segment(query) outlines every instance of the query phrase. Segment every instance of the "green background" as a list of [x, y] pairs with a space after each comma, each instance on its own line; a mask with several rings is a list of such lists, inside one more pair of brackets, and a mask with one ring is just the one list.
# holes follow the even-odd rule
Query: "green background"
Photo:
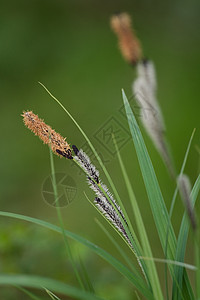
[[[22, 1], [2, 0], [0, 6], [0, 86], [1, 108], [0, 112], [1, 146], [0, 188], [1, 210], [14, 212], [39, 218], [58, 224], [55, 208], [47, 204], [42, 197], [42, 184], [50, 173], [49, 150], [29, 131], [23, 125], [21, 114], [23, 110], [32, 110], [60, 133], [67, 138], [68, 143], [82, 147], [86, 142], [72, 121], [38, 83], [43, 82], [71, 113], [85, 131], [100, 154], [116, 185], [125, 205], [132, 216], [125, 186], [117, 160], [110, 145], [111, 154], [105, 147], [105, 141], [99, 142], [96, 137], [97, 133], [104, 128], [111, 118], [118, 121], [122, 127], [128, 130], [126, 119], [120, 112], [122, 106], [121, 87], [133, 103], [131, 87], [136, 71], [124, 61], [118, 49], [116, 36], [111, 32], [109, 21], [111, 15], [117, 11], [127, 11], [132, 16], [134, 27], [141, 42], [145, 56], [153, 60], [155, 64], [158, 78], [158, 97], [164, 116], [169, 140], [177, 170], [180, 169], [188, 142], [193, 129], [197, 129], [186, 168], [186, 172], [193, 183], [199, 171], [199, 157], [197, 149], [200, 145], [199, 120], [199, 86], [200, 72], [199, 1], [98, 1], [36, 0]], [[44, 275], [77, 285], [72, 269], [67, 260], [62, 238], [32, 225], [0, 217], [0, 248], [0, 271], [4, 273], [23, 273]], [[83, 195], [84, 190], [91, 200], [95, 197], [86, 184], [85, 178], [71, 162], [54, 156], [56, 172], [67, 174], [73, 178], [77, 191], [76, 197], [71, 204], [62, 209], [63, 216], [66, 228], [83, 236], [104, 248], [118, 258], [118, 254], [94, 221], [95, 216], [103, 221]], [[96, 291], [109, 299], [134, 299], [134, 289], [118, 274], [104, 262], [80, 246], [72, 243], [73, 252], [77, 259], [81, 256], [91, 277]], [[134, 189], [142, 212], [155, 257], [163, 257], [158, 240], [133, 145], [130, 138], [120, 150]], [[144, 132], [144, 137], [153, 162], [166, 203], [169, 208], [175, 186], [148, 136]], [[0, 294], [2, 299], [29, 299], [14, 289], [2, 288]], [[173, 222], [176, 233], [179, 227], [183, 209], [180, 199], [177, 200], [173, 216]], [[189, 254], [185, 260], [193, 264], [192, 238], [189, 242]], [[160, 279], [164, 284], [164, 267], [159, 265]], [[101, 172], [103, 181], [107, 184]], [[118, 238], [113, 231], [114, 237]]]

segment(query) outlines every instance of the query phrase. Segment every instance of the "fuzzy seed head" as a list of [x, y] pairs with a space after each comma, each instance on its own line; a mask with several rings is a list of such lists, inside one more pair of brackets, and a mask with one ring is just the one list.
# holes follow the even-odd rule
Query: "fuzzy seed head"
[[23, 117], [24, 124], [36, 135], [42, 140], [44, 144], [48, 144], [51, 148], [54, 153], [61, 157], [65, 157], [69, 159], [70, 159], [74, 158], [72, 156], [71, 149], [69, 145], [63, 137], [58, 133], [54, 131], [54, 130], [35, 114], [31, 111], [24, 111], [22, 115]]
[[130, 64], [135, 65], [142, 57], [142, 51], [139, 40], [137, 38], [132, 28], [131, 20], [130, 16], [126, 13], [122, 13], [112, 16], [111, 21], [111, 27], [118, 37], [119, 47], [121, 51], [122, 55], [126, 61], [128, 61]]

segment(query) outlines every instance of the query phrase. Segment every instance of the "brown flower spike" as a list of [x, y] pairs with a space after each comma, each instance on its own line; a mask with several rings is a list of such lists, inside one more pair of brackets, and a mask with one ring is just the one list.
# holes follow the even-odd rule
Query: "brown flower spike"
[[118, 38], [119, 43], [119, 47], [124, 58], [127, 61], [131, 64], [134, 65], [142, 58], [142, 51], [139, 40], [136, 37], [131, 25], [131, 20], [130, 16], [126, 13], [121, 13], [113, 16], [112, 15], [111, 22], [111, 26], [113, 30], [116, 34]]
[[43, 120], [41, 119], [31, 111], [24, 111], [22, 115], [23, 116], [24, 124], [36, 135], [45, 143], [43, 144], [48, 144], [51, 148], [53, 152], [59, 156], [62, 156], [69, 159], [73, 159], [70, 146], [69, 145], [63, 137], [52, 129], [49, 125], [45, 124]]

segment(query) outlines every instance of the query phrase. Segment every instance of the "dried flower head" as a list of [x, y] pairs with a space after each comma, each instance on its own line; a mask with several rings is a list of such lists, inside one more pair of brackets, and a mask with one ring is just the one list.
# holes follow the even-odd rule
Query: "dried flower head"
[[24, 111], [22, 115], [23, 116], [24, 124], [36, 135], [45, 143], [43, 144], [48, 144], [51, 148], [53, 152], [59, 156], [61, 156], [65, 157], [69, 159], [73, 159], [70, 146], [62, 136], [56, 132], [48, 125], [41, 119], [31, 111]]
[[153, 62], [148, 60], [142, 60], [136, 65], [137, 71], [137, 76], [133, 83], [132, 87], [134, 96], [140, 108], [141, 120], [143, 125], [156, 147], [168, 169], [170, 173], [173, 178], [175, 177], [175, 172], [171, 158], [167, 142], [165, 136], [165, 126], [162, 114], [156, 94], [157, 90], [157, 81], [155, 69]]
[[130, 16], [126, 13], [121, 13], [113, 16], [112, 15], [111, 22], [111, 26], [113, 30], [116, 34], [118, 38], [119, 43], [119, 47], [124, 58], [127, 61], [131, 64], [135, 65], [142, 57], [142, 51], [139, 40], [137, 38], [132, 28], [131, 20]]

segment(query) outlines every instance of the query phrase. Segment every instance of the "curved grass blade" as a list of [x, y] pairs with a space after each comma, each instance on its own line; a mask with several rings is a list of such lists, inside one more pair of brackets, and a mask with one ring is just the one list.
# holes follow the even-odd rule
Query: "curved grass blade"
[[63, 294], [74, 298], [77, 299], [84, 300], [82, 299], [89, 300], [103, 300], [103, 298], [97, 296], [84, 291], [66, 284], [62, 282], [48, 278], [39, 276], [27, 275], [28, 274], [22, 275], [10, 275], [6, 274], [4, 275], [0, 275], [0, 285], [16, 285], [33, 288], [42, 289], [45, 287], [47, 289], [51, 289], [51, 291]]
[[[138, 277], [137, 275], [132, 272], [124, 265], [110, 254], [103, 249], [94, 244], [82, 237], [76, 234], [66, 230], [64, 230], [66, 236], [84, 245], [101, 257], [111, 265], [126, 278], [149, 300], [153, 300], [153, 296], [151, 292], [145, 283], [142, 277]], [[30, 222], [44, 227], [59, 233], [63, 233], [61, 228], [57, 226], [42, 220], [22, 215], [13, 213], [0, 211], [0, 216], [10, 217], [13, 218]]]
[[[183, 216], [179, 232], [177, 245], [176, 256], [176, 260], [182, 262], [184, 261], [185, 254], [190, 225], [188, 221], [186, 211]], [[199, 175], [194, 185], [191, 193], [191, 197], [193, 206], [194, 206], [200, 189], [200, 175]], [[182, 267], [176, 266], [174, 270], [179, 286], [182, 288], [183, 282], [184, 268]], [[177, 290], [175, 284], [173, 287], [173, 297], [179, 299]]]
[[[153, 257], [150, 245], [146, 231], [142, 217], [137, 202], [135, 195], [124, 165], [117, 145], [115, 138], [113, 138], [115, 146], [117, 151], [117, 155], [121, 169], [127, 189], [132, 207], [133, 212], [134, 214], [135, 220], [142, 245], [143, 249], [144, 256], [151, 257]], [[152, 288], [155, 299], [159, 299], [159, 300], [163, 299], [163, 296], [160, 284], [158, 277], [158, 274], [156, 270], [155, 264], [153, 260], [147, 260], [146, 263], [147, 270], [146, 274], [148, 277], [148, 281], [149, 281]]]
[[[126, 96], [123, 90], [122, 91], [123, 99], [125, 107], [127, 117], [129, 125], [136, 151], [146, 190], [149, 200], [152, 212], [162, 246], [165, 250], [166, 235], [168, 226], [168, 214], [161, 191], [155, 173], [152, 163], [147, 150], [141, 133], [138, 125], [131, 108], [129, 104]], [[176, 238], [172, 227], [170, 222], [169, 233], [169, 258], [174, 259], [176, 248]]]

